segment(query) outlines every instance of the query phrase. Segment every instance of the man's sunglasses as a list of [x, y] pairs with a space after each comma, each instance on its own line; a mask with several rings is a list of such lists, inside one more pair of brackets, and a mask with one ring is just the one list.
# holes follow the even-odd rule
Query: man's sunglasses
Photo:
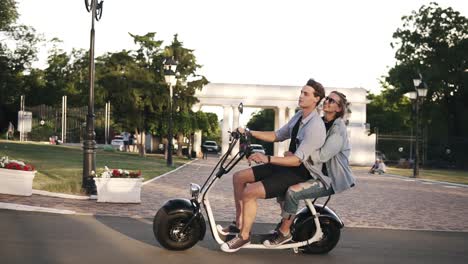
[[338, 104], [338, 102], [332, 98], [330, 97], [326, 97], [325, 100], [325, 102], [328, 101], [328, 103], [332, 104], [333, 103]]

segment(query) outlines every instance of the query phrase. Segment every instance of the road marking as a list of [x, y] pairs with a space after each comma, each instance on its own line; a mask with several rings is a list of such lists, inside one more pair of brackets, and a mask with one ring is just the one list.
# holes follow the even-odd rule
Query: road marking
[[177, 171], [177, 170], [181, 169], [198, 160], [199, 159], [195, 159], [191, 161], [187, 163], [186, 163], [179, 167], [175, 169], [165, 173], [165, 174], [159, 176], [147, 181], [143, 182], [143, 186], [144, 185], [148, 184], [156, 180], [163, 178], [168, 175], [172, 173]]
[[153, 224], [153, 222], [147, 219], [139, 217], [131, 217], [134, 219], [140, 222], [151, 225]]
[[461, 187], [455, 186], [448, 186], [444, 185], [443, 187], [448, 188], [459, 188]]
[[434, 183], [428, 182], [422, 182], [422, 184], [431, 185], [435, 184]]

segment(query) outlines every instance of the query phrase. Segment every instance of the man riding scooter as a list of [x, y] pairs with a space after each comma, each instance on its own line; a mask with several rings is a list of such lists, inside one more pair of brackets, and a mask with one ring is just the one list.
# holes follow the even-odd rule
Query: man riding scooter
[[350, 146], [347, 134], [347, 129], [343, 119], [346, 112], [347, 101], [345, 95], [336, 91], [332, 91], [325, 99], [323, 106], [323, 110], [324, 114], [323, 119], [327, 132], [325, 144], [320, 149], [312, 154], [305, 164], [306, 167], [316, 164], [323, 164], [322, 173], [331, 180], [329, 183], [316, 180], [315, 179], [294, 185], [288, 188], [283, 202], [281, 202], [282, 208], [282, 220], [281, 225], [276, 232], [273, 238], [262, 242], [267, 247], [276, 247], [285, 243], [291, 240], [290, 229], [299, 206], [299, 201], [308, 198], [315, 198], [327, 196], [347, 190], [356, 184], [349, 165]]
[[323, 86], [311, 78], [302, 89], [299, 99], [299, 106], [301, 110], [296, 113], [287, 124], [275, 132], [250, 131], [239, 128], [239, 133], [248, 133], [258, 139], [269, 142], [276, 142], [291, 139], [289, 151], [295, 154], [284, 157], [270, 156], [259, 153], [255, 153], [249, 157], [249, 162], [263, 163], [257, 166], [236, 172], [233, 177], [234, 194], [236, 209], [236, 224], [223, 228], [218, 226], [218, 231], [223, 235], [236, 231], [240, 232], [237, 236], [221, 245], [221, 249], [226, 252], [234, 252], [250, 243], [250, 232], [256, 215], [257, 205], [257, 199], [267, 199], [282, 196], [290, 186], [313, 179], [321, 181], [328, 181], [321, 173], [322, 164], [309, 164], [306, 168], [305, 163], [312, 153], [323, 145], [325, 140], [325, 127], [317, 111], [316, 107], [325, 96], [325, 92]]

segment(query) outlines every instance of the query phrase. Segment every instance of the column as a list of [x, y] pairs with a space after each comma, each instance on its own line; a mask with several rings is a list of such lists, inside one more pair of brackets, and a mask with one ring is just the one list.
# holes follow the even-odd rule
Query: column
[[[232, 130], [234, 130], [238, 128], [239, 126], [239, 111], [237, 106], [232, 106], [233, 116], [233, 121]], [[239, 149], [239, 143], [240, 145], [239, 141], [234, 147], [232, 153], [234, 155], [238, 153]]]
[[229, 105], [224, 105], [223, 108], [223, 115], [222, 132], [221, 130], [222, 138], [222, 154], [223, 154], [228, 150], [229, 144], [229, 134], [228, 132], [232, 123], [232, 120], [230, 120], [230, 113], [232, 110], [231, 106]]
[[[274, 120], [274, 131], [278, 130], [279, 128], [279, 110], [276, 108], [274, 108], [275, 117]], [[273, 154], [274, 156], [278, 156], [278, 145], [277, 143], [273, 143]]]
[[[282, 106], [280, 106], [275, 112], [275, 130], [279, 129], [280, 128], [284, 125], [286, 124], [286, 107]], [[275, 143], [274, 144], [274, 155], [277, 156], [283, 156], [285, 150], [285, 142], [277, 142]]]
[[202, 131], [200, 130], [198, 130], [194, 132], [193, 150], [195, 152], [197, 157], [201, 157], [202, 155], [201, 151], [202, 139]]
[[[295, 106], [288, 106], [287, 110], [286, 113], [287, 111], [287, 116], [285, 122], [286, 123], [288, 123], [294, 115], [295, 114], [295, 110], [297, 106], [293, 105]], [[290, 140], [289, 139], [285, 141], [284, 140], [284, 144], [286, 148], [285, 150], [287, 150], [287, 148], [288, 148], [290, 144]]]
[[[196, 154], [196, 157], [201, 157], [202, 155], [201, 149], [202, 141], [202, 131], [200, 130], [198, 130], [194, 132], [194, 136], [192, 146], [192, 152], [193, 150]], [[192, 110], [193, 112], [197, 112], [201, 110], [201, 104], [195, 104], [192, 106]], [[190, 154], [191, 156], [191, 153]]]
[[295, 115], [295, 111], [297, 107], [298, 106], [289, 106], [288, 109], [287, 114], [288, 112], [288, 116], [286, 122], [289, 122], [294, 115]]

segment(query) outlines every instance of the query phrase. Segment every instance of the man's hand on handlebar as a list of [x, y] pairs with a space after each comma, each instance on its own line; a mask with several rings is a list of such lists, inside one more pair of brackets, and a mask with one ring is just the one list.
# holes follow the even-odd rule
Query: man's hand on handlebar
[[237, 130], [239, 133], [244, 134], [245, 134], [245, 130], [246, 132], [245, 128], [241, 127], [238, 127]]
[[265, 164], [269, 162], [268, 160], [268, 156], [265, 155], [260, 153], [253, 153], [248, 159], [249, 165], [249, 167], [252, 161], [256, 163], [256, 164], [260, 164], [261, 163]]

